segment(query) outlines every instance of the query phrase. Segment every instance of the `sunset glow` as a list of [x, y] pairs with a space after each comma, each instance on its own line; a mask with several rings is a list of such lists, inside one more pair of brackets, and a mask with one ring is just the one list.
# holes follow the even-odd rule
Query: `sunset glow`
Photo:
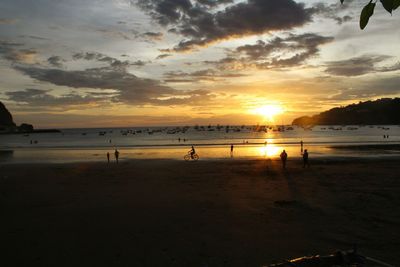
[[254, 112], [255, 114], [260, 115], [262, 116], [265, 121], [270, 122], [274, 122], [276, 116], [281, 114], [284, 112], [284, 108], [280, 105], [266, 105], [255, 109]]
[[[397, 46], [400, 28], [390, 28], [390, 34], [385, 34], [391, 25], [399, 25], [400, 15], [388, 16], [382, 7], [373, 16], [374, 22], [361, 32], [354, 10], [361, 10], [362, 4], [358, 1], [349, 1], [343, 5], [339, 0], [326, 1], [308, 0], [228, 0], [220, 1], [170, 0], [117, 0], [103, 1], [51, 0], [29, 1], [2, 0], [0, 4], [0, 72], [2, 76], [0, 99], [9, 108], [18, 124], [28, 121], [39, 128], [111, 127], [213, 124], [247, 124], [268, 123], [291, 124], [294, 119], [306, 115], [312, 115], [331, 108], [366, 100], [398, 96], [400, 79], [398, 59], [400, 51]], [[275, 17], [284, 9], [287, 15]]]
[[274, 144], [269, 143], [265, 146], [257, 147], [255, 148], [258, 152], [259, 155], [263, 157], [275, 157], [279, 155], [283, 148]]

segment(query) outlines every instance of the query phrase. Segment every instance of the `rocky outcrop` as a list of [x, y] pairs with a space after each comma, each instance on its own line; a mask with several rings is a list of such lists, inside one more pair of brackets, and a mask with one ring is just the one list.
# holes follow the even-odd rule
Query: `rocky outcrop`
[[11, 113], [10, 113], [2, 102], [0, 102], [0, 128], [9, 128], [16, 127], [16, 125], [13, 120]]
[[0, 102], [0, 134], [5, 134], [36, 133], [49, 133], [60, 132], [59, 130], [53, 129], [34, 129], [33, 125], [27, 123], [23, 123], [19, 126], [17, 126], [14, 122], [11, 114], [7, 109], [4, 104]]

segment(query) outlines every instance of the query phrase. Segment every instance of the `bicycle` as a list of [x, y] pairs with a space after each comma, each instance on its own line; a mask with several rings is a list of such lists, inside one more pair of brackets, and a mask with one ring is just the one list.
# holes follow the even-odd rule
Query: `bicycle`
[[195, 154], [191, 155], [190, 151], [184, 156], [184, 160], [187, 161], [194, 160], [192, 161], [197, 161], [199, 158], [198, 154], [194, 153]]

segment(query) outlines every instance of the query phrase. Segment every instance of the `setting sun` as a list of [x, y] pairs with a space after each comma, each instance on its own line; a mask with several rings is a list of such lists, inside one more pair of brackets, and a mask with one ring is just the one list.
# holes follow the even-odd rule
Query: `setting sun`
[[277, 115], [282, 114], [284, 110], [282, 106], [280, 105], [265, 105], [255, 109], [254, 112], [255, 114], [263, 116], [264, 119], [270, 121], [274, 121], [274, 117]]

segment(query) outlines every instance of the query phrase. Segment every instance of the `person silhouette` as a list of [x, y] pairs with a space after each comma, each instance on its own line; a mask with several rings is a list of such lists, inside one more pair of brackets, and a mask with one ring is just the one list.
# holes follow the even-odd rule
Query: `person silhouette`
[[301, 147], [301, 155], [303, 152], [303, 141], [301, 139], [300, 143]]
[[281, 161], [282, 161], [282, 165], [283, 169], [286, 169], [286, 163], [288, 155], [287, 154], [285, 150], [284, 149], [280, 155]]
[[233, 151], [234, 147], [233, 144], [231, 144], [230, 149], [230, 156], [233, 157]]
[[116, 148], [114, 153], [116, 161], [117, 165], [119, 161], [119, 154], [120, 154], [118, 150]]
[[310, 167], [309, 162], [309, 154], [307, 149], [305, 149], [303, 155], [303, 168], [307, 167], [305, 166]]
[[191, 146], [190, 155], [193, 160], [193, 155], [196, 153], [195, 150], [194, 146]]
[[107, 152], [107, 160], [109, 164], [110, 162], [110, 154], [111, 153]]

